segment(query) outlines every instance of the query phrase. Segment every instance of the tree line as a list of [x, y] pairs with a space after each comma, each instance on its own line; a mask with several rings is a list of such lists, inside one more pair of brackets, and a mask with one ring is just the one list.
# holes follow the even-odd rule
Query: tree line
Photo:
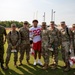
[[16, 21], [0, 21], [0, 25], [6, 27], [6, 28], [10, 28], [12, 23], [15, 23], [18, 28], [22, 27], [23, 26], [23, 22], [21, 21], [22, 22]]

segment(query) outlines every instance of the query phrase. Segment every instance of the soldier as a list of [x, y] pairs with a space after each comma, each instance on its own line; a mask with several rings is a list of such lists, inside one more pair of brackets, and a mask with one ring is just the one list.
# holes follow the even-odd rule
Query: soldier
[[43, 69], [47, 69], [49, 64], [49, 52], [48, 48], [49, 42], [48, 44], [49, 40], [48, 30], [46, 26], [46, 22], [42, 22], [42, 28], [41, 32], [42, 44], [42, 52], [44, 60], [44, 62]]
[[58, 52], [59, 40], [59, 31], [55, 26], [54, 21], [51, 21], [50, 24], [50, 28], [48, 32], [50, 33], [48, 33], [49, 35], [50, 41], [50, 45], [53, 49], [53, 58], [54, 60], [52, 69], [56, 69], [58, 64]]
[[[73, 41], [72, 48], [74, 51], [74, 56], [75, 54], [75, 24], [73, 24], [72, 27], [71, 32], [72, 30]], [[75, 71], [74, 74], [75, 75]]]
[[60, 31], [60, 35], [61, 43], [61, 47], [62, 51], [61, 49], [62, 55], [62, 57], [64, 61], [66, 66], [63, 67], [65, 68], [64, 71], [69, 71], [70, 70], [69, 57], [69, 52], [72, 38], [72, 34], [70, 29], [66, 26], [65, 22], [63, 22], [65, 21], [61, 22], [61, 27], [62, 27]]
[[14, 53], [14, 66], [17, 67], [17, 63], [16, 65], [18, 57], [18, 53], [19, 45], [21, 41], [20, 33], [16, 30], [16, 24], [14, 22], [12, 25], [11, 23], [11, 28], [12, 30], [8, 33], [7, 38], [8, 47], [7, 50], [6, 63], [6, 69], [8, 69], [8, 65], [10, 58], [12, 50]]
[[[5, 28], [0, 25], [0, 58], [1, 68], [4, 70], [5, 69], [3, 65], [4, 63], [4, 57], [3, 59], [4, 51], [4, 45], [6, 41], [6, 35], [7, 36]], [[5, 38], [2, 37], [4, 37], [5, 35]]]
[[74, 51], [74, 56], [75, 54], [75, 24], [73, 24], [72, 27], [71, 32], [72, 30], [72, 35], [73, 39], [72, 42], [73, 40], [72, 44], [72, 48]]
[[24, 57], [24, 53], [26, 52], [26, 60], [29, 65], [30, 63], [29, 64], [30, 54], [30, 46], [29, 33], [29, 29], [28, 28], [29, 24], [26, 20], [23, 24], [23, 25], [22, 29], [21, 27], [19, 31], [21, 36], [21, 40], [20, 51], [20, 60], [19, 58], [20, 62], [19, 66], [23, 65], [22, 64], [22, 61]]

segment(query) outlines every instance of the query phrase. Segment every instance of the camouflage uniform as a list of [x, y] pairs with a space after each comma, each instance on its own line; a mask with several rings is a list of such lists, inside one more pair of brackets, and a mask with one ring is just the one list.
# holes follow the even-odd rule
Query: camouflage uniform
[[41, 31], [42, 43], [42, 51], [45, 64], [49, 64], [49, 52], [48, 48], [49, 42], [48, 30], [46, 29], [42, 29]]
[[[67, 27], [66, 26], [64, 29], [63, 27], [60, 31], [60, 35], [61, 43], [61, 47], [62, 51], [61, 49], [62, 57], [65, 63], [67, 68], [69, 68], [70, 67], [69, 62], [69, 56], [70, 44], [71, 42], [70, 37], [72, 37], [71, 34], [71, 32], [69, 28], [68, 27], [68, 31], [69, 32], [67, 33], [67, 30], [66, 31]], [[69, 34], [68, 36], [68, 34], [70, 33]]]
[[73, 39], [72, 42], [73, 40], [72, 44], [72, 48], [74, 51], [74, 55], [75, 55], [75, 24], [73, 24], [73, 27], [74, 29], [70, 30], [72, 31], [72, 35]]
[[53, 50], [54, 60], [54, 64], [57, 65], [58, 63], [58, 52], [59, 40], [59, 30], [56, 28], [52, 29], [51, 27], [48, 32], [50, 40], [50, 44], [54, 51]]
[[6, 31], [4, 27], [0, 26], [0, 61], [3, 65], [4, 61], [3, 57], [4, 53], [4, 41], [3, 43], [4, 39], [3, 37], [7, 35], [6, 32]]
[[21, 41], [21, 37], [19, 32], [15, 30], [16, 31], [10, 31], [7, 36], [7, 40], [8, 46], [7, 50], [6, 63], [6, 67], [8, 64], [10, 59], [11, 53], [11, 49], [12, 51], [13, 46], [17, 46], [16, 47], [17, 52], [14, 52], [14, 63], [16, 63], [18, 58], [18, 54], [19, 46]]
[[29, 31], [26, 27], [26, 30], [23, 26], [19, 31], [21, 36], [21, 40], [20, 51], [20, 62], [22, 62], [22, 59], [23, 61], [25, 50], [26, 52], [26, 60], [28, 61], [30, 58], [30, 53], [29, 55], [30, 51], [30, 44], [29, 35]]

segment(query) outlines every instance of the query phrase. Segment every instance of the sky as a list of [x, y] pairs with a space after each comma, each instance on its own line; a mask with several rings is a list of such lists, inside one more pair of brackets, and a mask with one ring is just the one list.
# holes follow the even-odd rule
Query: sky
[[10, 20], [23, 21], [29, 21], [29, 23], [32, 23], [33, 18], [34, 19], [38, 19], [40, 25], [44, 20], [43, 16], [44, 14], [45, 11], [45, 20], [47, 23], [48, 24], [50, 23], [51, 19], [51, 14], [52, 8], [55, 12], [55, 22], [56, 24], [60, 24], [61, 21], [65, 21], [67, 25], [73, 25], [71, 24], [75, 23], [75, 0], [0, 0], [0, 20], [3, 21], [8, 20], [6, 21]]

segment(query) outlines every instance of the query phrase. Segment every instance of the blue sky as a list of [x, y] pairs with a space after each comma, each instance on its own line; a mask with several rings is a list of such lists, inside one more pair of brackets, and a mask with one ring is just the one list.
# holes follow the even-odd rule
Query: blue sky
[[[45, 11], [46, 15], [46, 20], [47, 24], [49, 24], [51, 19], [51, 10], [54, 9], [52, 10], [56, 11], [55, 16], [55, 21], [58, 25], [61, 21], [67, 21], [65, 22], [69, 25], [73, 25], [71, 24], [75, 23], [75, 0], [0, 0], [0, 20], [12, 20], [23, 21], [27, 20], [31, 23], [33, 19], [37, 18], [39, 21], [39, 23], [40, 25], [43, 20], [43, 15]], [[36, 15], [37, 13], [37, 17]]]

